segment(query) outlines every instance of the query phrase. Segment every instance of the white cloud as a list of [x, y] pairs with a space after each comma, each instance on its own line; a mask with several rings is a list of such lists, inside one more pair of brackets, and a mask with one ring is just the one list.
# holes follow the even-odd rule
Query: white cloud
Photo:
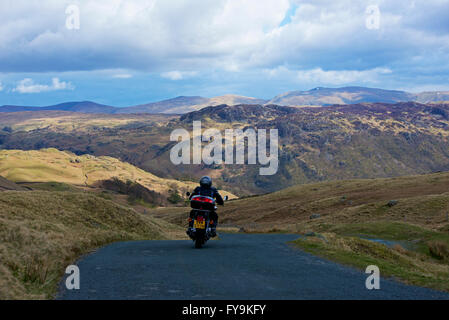
[[112, 76], [113, 78], [120, 79], [128, 79], [133, 77], [133, 75], [131, 74], [116, 74]]
[[50, 85], [44, 84], [38, 84], [34, 82], [32, 78], [26, 78], [20, 81], [14, 90], [12, 91], [22, 93], [36, 93], [53, 91], [64, 90], [73, 90], [74, 86], [69, 82], [60, 81], [59, 78], [54, 77]]
[[[300, 75], [305, 79], [342, 83], [356, 79], [363, 81], [365, 76], [373, 79], [384, 76], [382, 69], [390, 69], [398, 79], [417, 79], [434, 67], [436, 74], [449, 74], [449, 26], [447, 16], [449, 0], [415, 0], [413, 5], [407, 0], [388, 1], [326, 0], [213, 0], [175, 0], [167, 1], [143, 0], [79, 1], [81, 25], [79, 30], [68, 30], [65, 26], [67, 1], [50, 0], [32, 1], [26, 0], [0, 1], [0, 72], [48, 72], [114, 70], [112, 74], [141, 71], [156, 73], [168, 79], [179, 80], [193, 76], [180, 70], [196, 70], [202, 74], [234, 72], [250, 74], [265, 69], [273, 69], [286, 65], [292, 70], [306, 70]], [[374, 3], [379, 5], [381, 16], [379, 30], [367, 30], [366, 25], [366, 6]], [[289, 12], [289, 24], [279, 26]], [[289, 10], [294, 3], [296, 10]]]
[[371, 84], [380, 82], [383, 76], [391, 75], [393, 71], [388, 68], [376, 68], [364, 70], [323, 70], [322, 68], [318, 68], [303, 70], [291, 70], [284, 66], [283, 66], [271, 69], [265, 69], [264, 72], [267, 77], [271, 79], [289, 79], [298, 83], [304, 84], [321, 85], [339, 85], [355, 83], [369, 83]]
[[3, 91], [4, 89], [2, 82], [0, 82], [0, 91]]
[[[152, 0], [117, 0], [109, 1], [93, 0], [80, 3], [80, 30], [68, 30], [65, 26], [65, 11], [67, 3], [63, 1], [44, 0], [30, 3], [28, 0], [0, 1], [0, 71], [25, 72], [120, 69], [156, 71], [160, 73], [172, 70], [180, 70], [194, 66], [213, 67], [222, 63], [222, 58], [231, 59], [236, 52], [247, 53], [255, 48], [263, 40], [266, 32], [276, 27], [282, 20], [289, 5], [289, 0], [217, 0], [213, 1], [187, 0], [156, 1]], [[241, 57], [237, 57], [236, 63], [242, 65]]]
[[178, 71], [168, 71], [170, 72], [165, 72], [161, 74], [161, 77], [175, 81], [178, 80], [182, 80], [182, 79], [194, 77], [196, 74], [197, 76], [197, 72], [190, 71], [186, 72]]
[[325, 71], [320, 68], [316, 68], [311, 70], [302, 70], [297, 72], [298, 79], [302, 82], [318, 84], [325, 84], [340, 85], [349, 83], [360, 82], [372, 83], [377, 81], [380, 75], [383, 75], [392, 73], [391, 69], [385, 68], [376, 68], [368, 70], [333, 70]]

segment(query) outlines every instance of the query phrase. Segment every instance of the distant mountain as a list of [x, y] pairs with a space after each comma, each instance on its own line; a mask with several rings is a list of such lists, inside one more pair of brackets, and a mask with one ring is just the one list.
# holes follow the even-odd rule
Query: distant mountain
[[[198, 96], [180, 96], [175, 98], [165, 100], [157, 102], [122, 108], [117, 113], [178, 113], [174, 110], [189, 110], [184, 112], [189, 112], [191, 107], [197, 105], [205, 105], [210, 99]], [[174, 111], [176, 112], [169, 112]]]
[[436, 91], [434, 92], [424, 92], [417, 94], [417, 101], [423, 103], [441, 102], [445, 102], [449, 101], [449, 91]]
[[264, 104], [268, 102], [268, 100], [261, 99], [250, 97], [241, 96], [229, 94], [227, 95], [220, 96], [213, 98], [210, 99], [209, 106], [214, 106], [223, 104], [232, 105], [247, 105]]
[[412, 102], [429, 103], [449, 101], [449, 92], [441, 91], [414, 93], [403, 91], [361, 87], [352, 87], [332, 88], [319, 87], [306, 91], [292, 91], [281, 94], [268, 101], [267, 100], [230, 94], [226, 95], [209, 98], [198, 96], [180, 96], [175, 98], [139, 105], [122, 108], [99, 104], [91, 101], [73, 102], [68, 102], [55, 105], [42, 107], [22, 106], [5, 105], [0, 107], [0, 112], [46, 111], [64, 111], [88, 113], [123, 114], [139, 113], [164, 114], [184, 114], [202, 109], [211, 106], [226, 105], [230, 106], [237, 105], [276, 105], [297, 107], [306, 106], [323, 106], [368, 103], [385, 103]]
[[89, 101], [84, 101], [80, 102], [68, 102], [55, 105], [42, 107], [24, 106], [5, 105], [0, 107], [0, 112], [12, 112], [35, 111], [68, 111], [72, 112], [93, 113], [115, 113], [118, 108], [110, 106], [104, 105]]
[[0, 112], [13, 112], [36, 111], [64, 111], [88, 113], [122, 114], [141, 113], [147, 113], [182, 114], [201, 109], [210, 106], [215, 106], [223, 104], [231, 105], [244, 104], [263, 104], [267, 102], [266, 100], [235, 95], [225, 95], [211, 98], [207, 98], [198, 96], [181, 96], [166, 100], [122, 108], [104, 105], [89, 101], [77, 102], [68, 102], [55, 105], [42, 107], [30, 106], [22, 106], [8, 105], [0, 106]]
[[392, 103], [412, 101], [417, 101], [417, 95], [403, 91], [378, 89], [374, 88], [358, 87], [326, 88], [322, 87], [318, 87], [308, 91], [292, 91], [284, 93], [273, 98], [268, 103], [289, 106], [308, 106], [312, 105], [321, 106], [339, 104], [374, 103], [378, 102], [383, 103]]
[[132, 107], [123, 108], [118, 111], [118, 113], [158, 113], [181, 114], [187, 113], [193, 111], [199, 110], [205, 107], [225, 104], [229, 105], [246, 104], [263, 104], [267, 102], [266, 100], [235, 95], [226, 95], [210, 98], [206, 98], [198, 96], [182, 96], [171, 99], [161, 101]]

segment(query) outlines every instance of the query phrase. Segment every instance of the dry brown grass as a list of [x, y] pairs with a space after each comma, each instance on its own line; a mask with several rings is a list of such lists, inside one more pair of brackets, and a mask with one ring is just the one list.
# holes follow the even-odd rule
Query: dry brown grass
[[89, 155], [76, 156], [75, 154], [54, 149], [31, 150], [30, 151], [14, 150], [4, 150], [0, 151], [0, 174], [11, 181], [20, 182], [46, 182], [50, 181], [67, 183], [77, 185], [93, 185], [99, 181], [117, 177], [124, 181], [128, 180], [137, 181], [149, 189], [157, 192], [166, 193], [170, 187], [175, 187], [181, 190], [186, 190], [190, 189], [195, 185], [191, 182], [181, 182], [174, 180], [160, 178], [154, 175], [129, 164], [110, 157], [96, 157]]
[[[299, 233], [316, 228], [322, 225], [334, 225], [339, 224], [377, 222], [397, 222], [414, 224], [435, 230], [441, 230], [449, 225], [447, 218], [449, 211], [449, 172], [443, 172], [434, 174], [385, 179], [344, 180], [297, 186], [266, 195], [244, 198], [227, 202], [224, 207], [219, 207], [220, 224], [228, 226], [242, 227], [249, 232], [270, 232], [274, 229], [284, 232], [295, 232]], [[184, 208], [169, 208], [150, 211], [155, 216], [177, 224], [184, 224], [188, 210]], [[399, 201], [395, 206], [389, 207], [388, 202], [393, 199]], [[320, 214], [319, 219], [310, 219], [311, 214]]]
[[[439, 229], [448, 223], [447, 216], [449, 209], [449, 172], [385, 179], [344, 180], [297, 186], [262, 196], [245, 198], [228, 202], [220, 211], [221, 221], [228, 224], [239, 226], [254, 230], [265, 231], [275, 227], [285, 231], [295, 232], [299, 229], [320, 224], [355, 223], [373, 221], [393, 221], [410, 223], [424, 226], [428, 228]], [[391, 200], [398, 200], [397, 205], [390, 207], [386, 205]], [[310, 220], [311, 214], [319, 214], [321, 218]]]
[[303, 249], [311, 253], [325, 257], [339, 262], [357, 267], [364, 270], [368, 265], [377, 265], [380, 269], [383, 276], [393, 276], [409, 284], [428, 287], [440, 290], [449, 291], [449, 270], [447, 265], [426, 257], [418, 252], [407, 250], [397, 245], [393, 248], [389, 248], [382, 244], [354, 237], [344, 237], [331, 233], [323, 233], [318, 236], [301, 238], [293, 242]]
[[438, 259], [445, 260], [449, 260], [449, 245], [445, 242], [438, 240], [433, 240], [435, 241], [430, 241], [428, 242], [428, 246], [430, 254]]
[[184, 230], [165, 222], [136, 213], [135, 211], [88, 193], [33, 191], [26, 192], [6, 191], [0, 193], [0, 299], [43, 299], [50, 298], [55, 294], [58, 283], [66, 267], [82, 255], [100, 246], [116, 241], [152, 239], [185, 239]]
[[[137, 182], [150, 190], [167, 195], [170, 189], [176, 189], [182, 194], [195, 188], [198, 184], [188, 181], [182, 181], [161, 178], [130, 164], [111, 157], [102, 156], [98, 157], [87, 155], [77, 156], [70, 152], [50, 148], [46, 149], [26, 151], [20, 150], [0, 150], [0, 175], [14, 182], [59, 182], [82, 186], [91, 186], [96, 185], [99, 181], [106, 180], [116, 177], [123, 181], [131, 180]], [[235, 199], [235, 196], [225, 191], [222, 193]]]

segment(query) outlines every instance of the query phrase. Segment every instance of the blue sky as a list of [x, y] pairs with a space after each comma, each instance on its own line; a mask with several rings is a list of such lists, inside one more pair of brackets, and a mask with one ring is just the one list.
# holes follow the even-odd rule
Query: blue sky
[[51, 0], [1, 0], [0, 5], [0, 104], [45, 105], [74, 100], [91, 100], [116, 106], [134, 105], [184, 95], [213, 96], [231, 94], [268, 98], [290, 90], [306, 90], [319, 86], [337, 87], [355, 85], [414, 91], [449, 90], [449, 0], [405, 1], [297, 0], [216, 0], [212, 1], [144, 0], [77, 1]]

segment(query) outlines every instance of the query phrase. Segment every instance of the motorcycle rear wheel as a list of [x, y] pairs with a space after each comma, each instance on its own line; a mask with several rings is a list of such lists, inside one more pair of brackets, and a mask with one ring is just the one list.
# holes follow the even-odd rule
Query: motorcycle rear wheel
[[195, 248], [200, 249], [198, 248], [202, 248], [203, 243], [202, 239], [198, 238], [195, 240]]

